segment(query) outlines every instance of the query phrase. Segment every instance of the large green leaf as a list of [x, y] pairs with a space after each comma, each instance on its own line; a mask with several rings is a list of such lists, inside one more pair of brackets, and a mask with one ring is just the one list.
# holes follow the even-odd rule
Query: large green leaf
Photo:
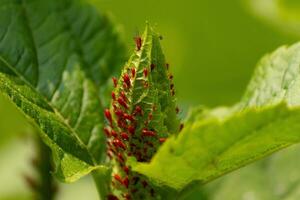
[[[200, 194], [206, 194], [206, 199], [215, 200], [221, 200], [225, 197], [231, 200], [249, 199], [278, 200], [292, 200], [299, 199], [300, 195], [300, 176], [299, 171], [300, 163], [298, 159], [300, 147], [299, 145], [294, 145], [263, 160], [252, 164], [244, 168], [238, 170], [202, 187], [199, 187], [197, 192], [188, 196], [185, 200], [200, 199], [196, 197]], [[234, 192], [232, 192], [232, 188], [234, 188]]]
[[103, 116], [97, 88], [106, 87], [107, 79], [118, 65], [122, 56], [123, 48], [118, 38], [116, 30], [106, 17], [99, 14], [97, 10], [81, 1], [73, 0], [49, 0], [45, 1], [35, 0], [0, 0], [0, 92], [14, 103], [36, 127], [40, 129], [42, 138], [52, 148], [56, 164], [56, 173], [59, 178], [66, 182], [74, 181], [95, 168], [102, 161], [105, 144], [105, 139], [102, 133], [102, 125]]
[[179, 190], [190, 184], [189, 188], [182, 191], [182, 195], [195, 184], [198, 183], [204, 184], [222, 175], [263, 157], [271, 153], [300, 141], [300, 110], [299, 106], [300, 102], [300, 78], [299, 74], [300, 68], [300, 43], [287, 48], [283, 47], [262, 59], [247, 90], [243, 99], [235, 106], [231, 108], [222, 108], [209, 111], [197, 109], [192, 113], [187, 121], [184, 130], [180, 133], [178, 137], [173, 136], [166, 142], [154, 157], [150, 163], [140, 163], [134, 166], [134, 170], [146, 175], [161, 185], [167, 185]]

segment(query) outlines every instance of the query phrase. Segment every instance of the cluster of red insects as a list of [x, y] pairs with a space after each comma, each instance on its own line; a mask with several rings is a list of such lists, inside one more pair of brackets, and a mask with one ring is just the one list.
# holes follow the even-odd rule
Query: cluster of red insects
[[[130, 67], [124, 72], [119, 83], [116, 78], [112, 78], [114, 86], [116, 90], [112, 92], [112, 110], [107, 109], [103, 112], [110, 126], [104, 128], [104, 132], [107, 138], [107, 155], [117, 166], [115, 171], [113, 170], [111, 186], [117, 190], [122, 191], [122, 193], [117, 195], [113, 194], [108, 195], [108, 200], [118, 200], [122, 195], [122, 198], [127, 200], [134, 199], [138, 196], [139, 199], [144, 198], [146, 194], [153, 198], [155, 197], [155, 191], [148, 183], [144, 177], [130, 170], [130, 167], [126, 165], [127, 157], [129, 156], [133, 156], [140, 162], [144, 162], [149, 161], [157, 150], [161, 143], [165, 142], [168, 135], [166, 134], [157, 133], [153, 128], [149, 128], [149, 124], [153, 120], [153, 116], [156, 111], [156, 105], [151, 105], [151, 109], [143, 110], [142, 104], [132, 105], [132, 103], [129, 96], [133, 86], [133, 81], [136, 80], [138, 75], [135, 67]], [[149, 83], [146, 79], [155, 68], [155, 64], [151, 64], [149, 67], [145, 67], [139, 74], [142, 78], [142, 84], [144, 88], [149, 88]], [[142, 42], [140, 37], [135, 38], [137, 51], [141, 50]], [[170, 85], [170, 92], [173, 97], [175, 93], [173, 82]], [[168, 79], [172, 80], [174, 76], [170, 75]], [[176, 112], [178, 113], [180, 109], [176, 108]], [[166, 64], [167, 69], [170, 67]]]

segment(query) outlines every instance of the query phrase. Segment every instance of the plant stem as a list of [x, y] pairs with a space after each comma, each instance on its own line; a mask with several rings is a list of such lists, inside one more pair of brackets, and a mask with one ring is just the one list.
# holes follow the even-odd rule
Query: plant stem
[[40, 199], [51, 200], [55, 198], [56, 190], [57, 190], [56, 185], [52, 176], [50, 172], [52, 171], [51, 154], [49, 147], [44, 144], [39, 138], [37, 144], [39, 151], [39, 159], [38, 168], [40, 183]]
[[110, 188], [109, 190], [110, 176], [110, 171], [107, 167], [103, 166], [98, 169], [94, 171], [93, 171], [92, 175], [97, 189], [100, 200], [106, 200], [108, 193], [109, 195]]
[[51, 156], [51, 152], [48, 146], [47, 147], [39, 137], [35, 137], [36, 154], [36, 158], [32, 160], [32, 163], [35, 169], [36, 178], [28, 177], [26, 177], [27, 182], [31, 188], [33, 193], [33, 199], [38, 200], [54, 200], [57, 192], [57, 186], [51, 174], [52, 169]]

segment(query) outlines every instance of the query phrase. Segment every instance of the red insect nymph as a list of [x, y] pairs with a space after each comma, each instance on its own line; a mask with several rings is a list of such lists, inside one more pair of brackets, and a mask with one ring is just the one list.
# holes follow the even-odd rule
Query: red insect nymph
[[142, 38], [138, 36], [134, 38], [135, 40], [136, 46], [138, 51], [141, 49], [142, 45]]

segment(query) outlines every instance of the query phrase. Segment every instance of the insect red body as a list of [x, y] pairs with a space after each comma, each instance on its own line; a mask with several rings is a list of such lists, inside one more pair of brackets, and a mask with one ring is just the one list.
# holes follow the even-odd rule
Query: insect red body
[[123, 117], [128, 120], [133, 122], [134, 120], [133, 116], [130, 115], [126, 113], [124, 113]]
[[132, 134], [133, 135], [135, 131], [135, 127], [131, 125], [128, 127], [128, 132]]
[[128, 74], [126, 73], [125, 75], [124, 73], [123, 80], [126, 84], [128, 88], [129, 87], [131, 86], [130, 78]]
[[127, 133], [123, 132], [121, 134], [122, 139], [125, 140], [129, 140], [129, 137]]
[[116, 100], [116, 96], [114, 92], [113, 91], [111, 95], [113, 100], [115, 101]]
[[143, 114], [142, 110], [140, 106], [136, 106], [135, 109], [135, 110], [133, 114], [135, 116], [138, 114], [143, 115]]
[[108, 128], [106, 127], [105, 126], [104, 131], [105, 135], [108, 137], [110, 137], [110, 132]]
[[145, 67], [143, 71], [144, 77], [147, 77], [148, 75], [148, 69], [146, 68]]
[[124, 159], [121, 153], [118, 153], [118, 158], [120, 162], [124, 162]]
[[118, 103], [126, 109], [128, 109], [128, 106], [124, 99], [125, 98], [119, 97], [118, 99]]
[[148, 129], [143, 129], [142, 132], [143, 136], [148, 136], [152, 137], [156, 136], [156, 133], [154, 131], [146, 130]]
[[152, 72], [154, 70], [155, 66], [156, 65], [152, 63], [150, 66]]
[[142, 38], [138, 36], [136, 38], [135, 36], [135, 41], [138, 52], [141, 48], [142, 46]]
[[180, 131], [184, 128], [184, 124], [180, 124], [180, 128], [179, 129]]
[[124, 166], [123, 169], [126, 174], [130, 173], [129, 172], [129, 170], [128, 166]]
[[116, 180], [122, 184], [123, 184], [123, 181], [121, 177], [119, 176], [121, 175], [115, 174], [114, 176], [115, 180]]
[[120, 148], [124, 149], [125, 150], [126, 149], [126, 145], [121, 141], [118, 139], [114, 139], [113, 142], [114, 146]]
[[126, 128], [126, 122], [124, 120], [120, 119], [119, 118], [117, 122], [119, 127], [122, 128]]
[[123, 98], [126, 103], [127, 99], [126, 95], [124, 91], [121, 91], [120, 94], [122, 98]]
[[112, 123], [112, 117], [110, 112], [109, 109], [105, 109], [104, 113], [107, 120], [111, 123]]
[[113, 137], [117, 137], [118, 135], [116, 131], [115, 130], [111, 130], [111, 134]]
[[132, 77], [135, 77], [136, 72], [135, 68], [131, 68], [131, 73]]
[[119, 198], [111, 194], [110, 193], [107, 197], [108, 200], [119, 200]]
[[123, 115], [123, 111], [121, 109], [117, 109], [116, 108], [115, 113], [118, 117], [122, 117]]
[[129, 185], [129, 180], [128, 176], [126, 176], [123, 181], [123, 184], [127, 189]]
[[159, 139], [160, 143], [164, 143], [165, 142], [167, 138], [161, 138]]
[[118, 82], [116, 78], [114, 76], [112, 79], [114, 86], [115, 87], [117, 87], [117, 82]]

